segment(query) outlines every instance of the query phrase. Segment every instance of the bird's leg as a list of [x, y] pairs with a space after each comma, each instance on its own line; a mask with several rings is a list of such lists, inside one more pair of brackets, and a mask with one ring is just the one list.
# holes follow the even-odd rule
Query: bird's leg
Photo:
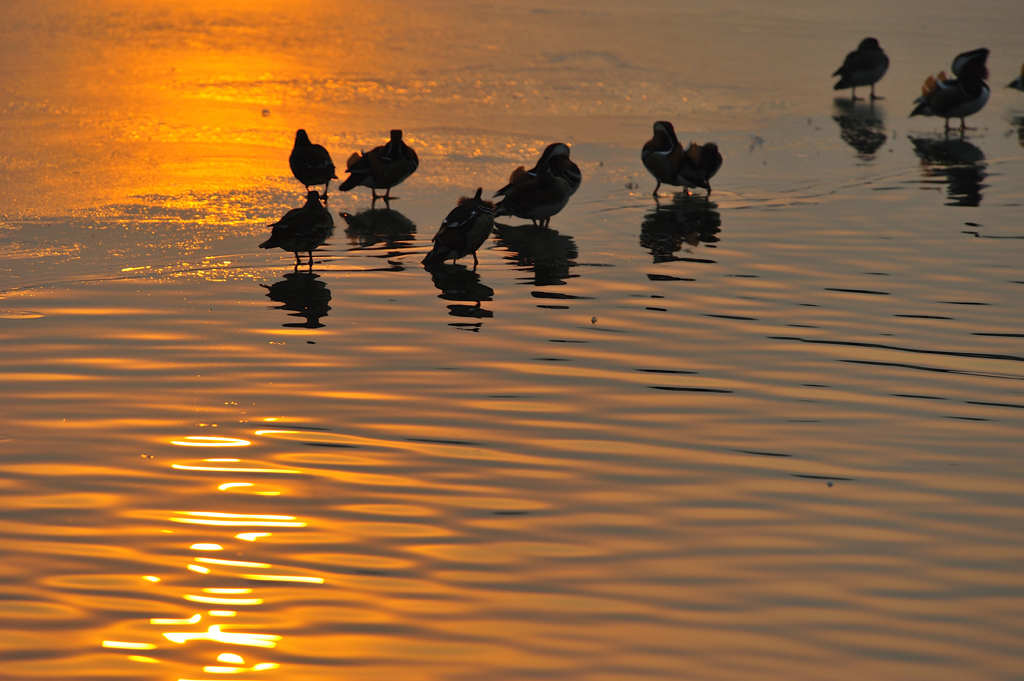
[[657, 202], [658, 194], [658, 189], [660, 188], [661, 182], [659, 179], [653, 192], [652, 191], [652, 195], [655, 199]]
[[710, 201], [709, 200], [710, 196], [712, 190], [709, 183], [708, 188], [708, 190], [706, 196], [706, 200]]
[[309, 250], [309, 259], [308, 268], [309, 272], [312, 272], [313, 266], [313, 252]]
[[478, 264], [478, 259], [476, 254], [474, 251], [473, 255], [474, 261], [473, 271], [475, 272], [477, 268]]
[[856, 101], [859, 99], [856, 95], [856, 86], [852, 86], [851, 97], [851, 101]]
[[870, 100], [883, 99], [885, 98], [881, 96], [877, 96], [874, 91], [874, 83], [872, 83], [871, 86], [871, 91]]

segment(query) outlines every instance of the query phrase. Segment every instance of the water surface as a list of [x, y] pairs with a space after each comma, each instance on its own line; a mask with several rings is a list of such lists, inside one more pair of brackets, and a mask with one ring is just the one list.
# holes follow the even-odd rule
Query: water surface
[[[1001, 87], [1019, 72], [1018, 3], [989, 2], [967, 17], [924, 2], [835, 8], [797, 1], [770, 6], [588, 3], [585, 7], [436, 1], [417, 4], [154, 3], [149, 10], [113, 0], [89, 6], [11, 2], [3, 8], [0, 131], [0, 361], [3, 365], [0, 652], [8, 679], [413, 679], [1020, 679], [1024, 622], [1022, 473], [1024, 226], [1024, 95]], [[337, 229], [309, 271], [294, 271], [292, 254], [256, 249], [270, 223], [304, 198], [285, 161], [298, 126], [329, 148], [338, 164], [401, 126], [422, 162], [390, 207], [371, 210], [366, 190], [330, 196]], [[585, 182], [548, 231], [503, 221], [478, 256], [428, 273], [418, 265], [438, 224], [460, 195], [495, 188], [554, 139], [570, 143]], [[990, 47], [993, 97], [965, 137], [941, 135], [941, 121], [906, 117], [921, 82], [963, 48]], [[717, 141], [726, 158], [712, 195], [650, 197], [653, 183], [638, 161], [653, 119], [672, 119], [683, 140]], [[894, 61], [873, 107], [833, 92], [828, 75], [867, 32], [877, 36]]]

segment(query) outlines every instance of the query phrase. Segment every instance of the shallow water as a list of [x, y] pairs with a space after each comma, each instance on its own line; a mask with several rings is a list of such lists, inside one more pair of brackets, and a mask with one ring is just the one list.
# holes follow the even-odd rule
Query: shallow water
[[[0, 649], [5, 679], [653, 679], [1019, 679], [1024, 657], [1022, 442], [1024, 431], [1024, 272], [1024, 94], [1002, 88], [1019, 71], [1018, 3], [987, 3], [968, 19], [927, 3], [838, 9], [794, 1], [769, 7], [590, 4], [585, 7], [433, 1], [411, 7], [386, 3], [311, 8], [275, 3], [179, 3], [9, 4], [1, 11], [0, 326], [3, 373]], [[269, 224], [303, 199], [285, 161], [298, 126], [329, 147], [337, 164], [401, 126], [422, 162], [389, 210], [370, 211], [366, 190], [330, 196], [337, 229], [309, 272], [294, 271], [292, 254], [256, 249]], [[476, 272], [467, 259], [429, 274], [418, 265], [438, 224], [460, 195], [495, 188], [554, 139], [571, 142], [584, 184], [548, 231], [504, 221], [481, 250]], [[993, 96], [966, 136], [943, 137], [939, 120], [906, 117], [923, 76], [948, 67], [954, 52], [987, 44]], [[712, 194], [654, 199], [638, 153], [657, 118], [673, 119], [682, 139], [717, 140], [726, 158]], [[873, 108], [833, 94], [828, 76], [865, 33], [862, 11], [894, 62]]]

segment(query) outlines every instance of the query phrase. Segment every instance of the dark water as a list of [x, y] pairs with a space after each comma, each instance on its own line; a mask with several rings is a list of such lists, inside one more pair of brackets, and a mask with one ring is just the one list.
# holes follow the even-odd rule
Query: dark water
[[[966, 19], [925, 4], [861, 8], [885, 17], [864, 30], [846, 10], [794, 3], [769, 8], [589, 5], [585, 7], [451, 3], [316, 8], [224, 3], [197, 5], [9, 5], [3, 12], [0, 318], [6, 420], [1, 427], [0, 652], [6, 679], [674, 679], [1017, 679], [1021, 677], [1024, 384], [1023, 94], [1000, 87], [1019, 72], [1017, 4], [992, 2]], [[337, 164], [403, 126], [422, 163], [388, 210], [371, 210], [366, 190], [330, 196], [336, 231], [309, 271], [294, 271], [292, 254], [256, 249], [270, 223], [303, 200], [285, 162], [296, 127], [329, 147]], [[418, 263], [456, 197], [496, 186], [554, 139], [571, 142], [584, 184], [547, 230], [500, 219], [473, 272], [469, 258], [428, 273]], [[955, 50], [990, 46], [993, 96], [966, 136], [941, 136], [941, 121], [905, 117], [922, 78], [947, 66]], [[653, 198], [638, 152], [656, 118], [672, 119], [684, 140], [717, 140], [726, 158], [711, 195]], [[828, 76], [867, 29], [875, 33], [894, 61], [874, 106], [834, 98]]]

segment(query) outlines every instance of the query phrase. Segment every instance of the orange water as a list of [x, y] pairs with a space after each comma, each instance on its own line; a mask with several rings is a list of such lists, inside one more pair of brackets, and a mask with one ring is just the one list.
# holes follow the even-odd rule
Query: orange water
[[[1024, 227], [1024, 94], [1001, 87], [1019, 72], [1018, 3], [985, 3], [968, 17], [928, 3], [837, 8], [793, 2], [759, 8], [668, 4], [504, 5], [437, 0], [414, 5], [349, 3], [321, 7], [279, 3], [8, 3], [0, 12], [0, 244], [0, 326], [4, 421], [0, 428], [0, 656], [4, 680], [582, 679], [1019, 679], [1024, 660], [1024, 520], [1021, 443], [1024, 432]], [[285, 161], [298, 126], [329, 148], [337, 164], [401, 126], [422, 162], [390, 208], [349, 227], [336, 213], [368, 210], [366, 190], [330, 196], [337, 230], [309, 273], [293, 271], [291, 254], [256, 249], [269, 224], [304, 197]], [[460, 195], [495, 188], [552, 140], [569, 141], [585, 181], [548, 232], [505, 221], [482, 249], [476, 273], [461, 264], [429, 274], [418, 265], [438, 224]], [[922, 81], [960, 49], [990, 46], [993, 96], [966, 137], [942, 137], [938, 120], [905, 117]], [[717, 140], [726, 158], [711, 198], [665, 195], [657, 211], [638, 153], [655, 119], [672, 119], [683, 140]], [[827, 76], [866, 33], [876, 34], [894, 62], [874, 106], [848, 104]]]

